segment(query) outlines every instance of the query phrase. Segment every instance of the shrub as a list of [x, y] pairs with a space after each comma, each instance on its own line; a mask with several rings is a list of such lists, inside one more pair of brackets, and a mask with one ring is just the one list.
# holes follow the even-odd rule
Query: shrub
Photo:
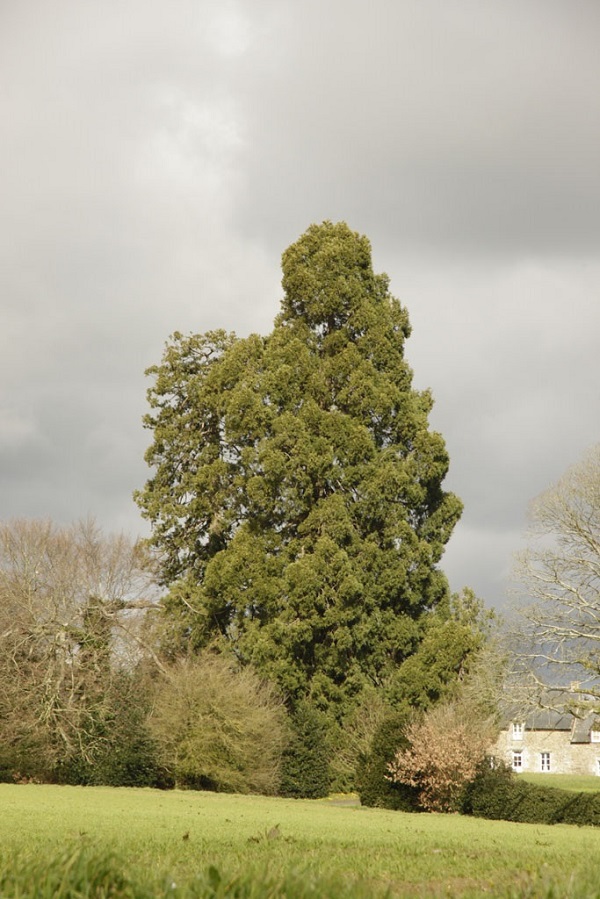
[[383, 721], [392, 711], [381, 692], [373, 687], [363, 689], [356, 705], [342, 719], [333, 730], [331, 768], [332, 781], [331, 788], [333, 792], [351, 792], [357, 789], [356, 778], [357, 769], [362, 760], [369, 755], [374, 736]]
[[461, 809], [463, 813], [485, 818], [525, 823], [554, 824], [559, 823], [596, 826], [600, 825], [600, 793], [577, 793], [530, 783], [516, 777], [510, 769], [502, 765], [492, 768], [488, 763], [481, 766], [475, 778], [465, 790]]
[[328, 722], [326, 716], [307, 701], [299, 703], [291, 717], [289, 740], [282, 757], [280, 794], [287, 797], [312, 799], [324, 797], [328, 794], [330, 785], [329, 747], [328, 736]]
[[470, 783], [466, 785], [462, 798], [460, 809], [461, 813], [474, 816], [502, 820], [516, 786], [516, 778], [512, 769], [501, 762], [494, 761], [493, 766], [490, 758], [481, 761], [475, 776]]
[[156, 594], [144, 549], [121, 535], [104, 536], [91, 519], [65, 529], [43, 520], [16, 520], [0, 524], [0, 744], [9, 748], [8, 766], [23, 777], [53, 780], [65, 757], [80, 758], [91, 764], [104, 753], [110, 741], [114, 692], [121, 689], [120, 664], [125, 666], [139, 655], [136, 630], [142, 617], [137, 601], [143, 596], [145, 606]]
[[285, 709], [274, 689], [260, 680], [251, 668], [238, 669], [223, 656], [207, 653], [203, 656], [176, 662], [157, 685], [153, 710], [148, 721], [151, 733], [159, 747], [161, 761], [180, 787], [228, 792], [257, 793], [274, 793], [278, 787], [281, 756], [285, 741]]
[[48, 779], [61, 784], [96, 786], [152, 787], [161, 789], [172, 788], [175, 782], [160, 763], [158, 747], [149, 734], [141, 729], [119, 742], [115, 739], [108, 744], [104, 752], [92, 761], [87, 760], [80, 755], [67, 756], [58, 764]]
[[357, 767], [356, 781], [361, 803], [366, 806], [408, 811], [416, 809], [417, 792], [414, 788], [403, 784], [393, 783], [387, 778], [389, 765], [400, 747], [408, 747], [408, 741], [405, 736], [407, 717], [406, 713], [396, 712], [387, 716], [374, 734], [370, 752], [361, 759]]
[[147, 721], [150, 705], [150, 681], [142, 669], [136, 672], [116, 672], [105, 700], [105, 715], [96, 724], [93, 754], [81, 752], [81, 747], [74, 747], [69, 753], [65, 753], [48, 773], [47, 780], [64, 784], [81, 785], [97, 785], [164, 788], [172, 785], [160, 763], [158, 746], [149, 731]]
[[469, 707], [456, 702], [437, 706], [428, 712], [419, 720], [411, 722], [406, 729], [405, 737], [408, 744], [399, 748], [388, 766], [387, 776], [394, 783], [407, 785], [417, 790], [419, 806], [428, 811], [451, 812], [458, 810], [465, 787], [475, 776], [489, 746], [492, 732], [489, 722], [476, 719]]

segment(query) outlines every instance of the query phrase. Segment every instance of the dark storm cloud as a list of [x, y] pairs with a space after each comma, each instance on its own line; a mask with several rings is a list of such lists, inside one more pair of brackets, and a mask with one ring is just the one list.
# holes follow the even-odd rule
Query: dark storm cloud
[[160, 359], [163, 343], [173, 330], [267, 331], [278, 309], [280, 252], [313, 221], [342, 218], [372, 239], [376, 269], [390, 273], [393, 291], [409, 308], [414, 331], [406, 347], [418, 387], [431, 386], [436, 399], [431, 423], [445, 435], [452, 462], [448, 485], [462, 497], [467, 508], [443, 562], [456, 588], [468, 582], [491, 601], [501, 603], [512, 552], [518, 547], [528, 501], [598, 438], [600, 222], [599, 5], [595, 2], [440, 0], [332, 0], [209, 2], [141, 0], [95, 4], [63, 0], [43, 5], [10, 0], [0, 8], [0, 182], [3, 214], [0, 223], [0, 485], [3, 515], [45, 515], [64, 521], [90, 512], [111, 528], [142, 528], [130, 494], [145, 481], [144, 368]]

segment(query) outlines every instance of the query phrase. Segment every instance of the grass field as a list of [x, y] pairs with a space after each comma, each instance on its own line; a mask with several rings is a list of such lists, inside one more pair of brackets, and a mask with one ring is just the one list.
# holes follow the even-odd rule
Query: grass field
[[544, 786], [549, 786], [569, 791], [582, 792], [596, 792], [600, 791], [600, 777], [589, 775], [566, 775], [545, 773], [543, 774], [519, 774], [518, 777], [532, 783]]
[[[439, 815], [413, 815], [313, 801], [298, 801], [189, 792], [21, 785], [0, 785], [0, 893], [1, 899], [99, 896], [130, 897], [289, 897], [311, 899], [318, 897], [440, 896], [554, 897], [600, 897], [600, 829], [527, 825]], [[75, 887], [64, 873], [67, 868], [80, 879]]]

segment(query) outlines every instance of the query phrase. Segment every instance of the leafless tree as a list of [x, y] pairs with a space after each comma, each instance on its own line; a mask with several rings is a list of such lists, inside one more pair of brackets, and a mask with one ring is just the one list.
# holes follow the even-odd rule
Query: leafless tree
[[91, 519], [63, 529], [49, 521], [14, 520], [0, 525], [0, 740], [16, 752], [38, 757], [41, 767], [50, 768], [63, 756], [76, 753], [89, 761], [103, 737], [100, 724], [108, 710], [114, 673], [133, 662], [143, 641], [140, 619], [146, 610], [156, 607], [157, 595], [147, 558], [141, 545], [124, 536], [105, 536]]
[[[518, 655], [524, 671], [548, 704], [573, 705], [577, 697], [597, 707], [600, 702], [600, 443], [577, 464], [568, 470], [558, 483], [543, 493], [532, 503], [529, 547], [516, 562], [523, 607], [521, 612], [524, 624]], [[565, 687], [574, 683], [577, 687], [566, 694]]]

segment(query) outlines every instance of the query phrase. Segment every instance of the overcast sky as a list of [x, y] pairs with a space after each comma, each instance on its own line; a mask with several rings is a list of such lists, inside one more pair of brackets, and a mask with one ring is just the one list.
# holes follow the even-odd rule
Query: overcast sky
[[0, 517], [45, 516], [65, 523], [91, 513], [108, 529], [146, 533], [130, 494], [148, 477], [143, 455], [151, 436], [141, 428], [147, 384], [143, 369], [159, 361], [168, 334], [222, 327], [244, 334], [269, 331], [280, 304], [280, 253], [313, 222], [342, 219], [372, 240], [375, 269], [390, 274], [392, 291], [408, 307], [414, 331], [406, 347], [418, 387], [430, 386], [437, 401], [430, 422], [447, 440], [452, 465], [447, 485], [462, 497], [466, 509], [443, 560], [453, 588], [470, 585], [492, 606], [503, 606], [513, 553], [522, 546], [528, 502], [600, 439], [600, 301], [600, 2], [594, 0], [233, 0], [1, 0], [0, 13]]

